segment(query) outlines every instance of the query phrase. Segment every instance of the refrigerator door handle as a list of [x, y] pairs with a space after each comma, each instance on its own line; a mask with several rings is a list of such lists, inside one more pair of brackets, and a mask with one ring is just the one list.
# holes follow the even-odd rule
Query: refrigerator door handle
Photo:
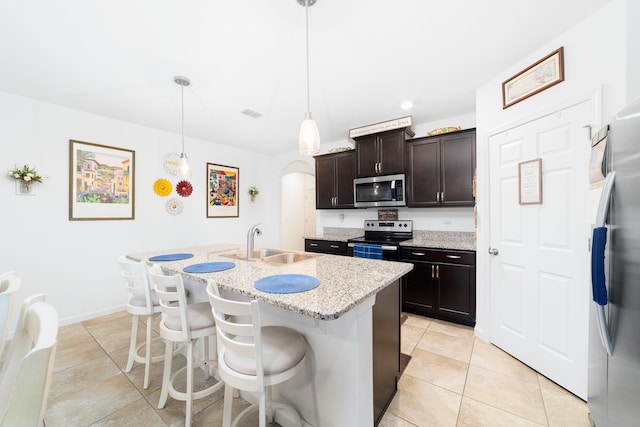
[[612, 342], [607, 325], [604, 307], [607, 303], [607, 295], [605, 271], [604, 267], [606, 240], [607, 231], [606, 227], [598, 227], [593, 230], [591, 266], [592, 297], [595, 307], [597, 319], [598, 329], [602, 344], [610, 356], [612, 353]]
[[610, 204], [611, 195], [615, 179], [615, 172], [611, 171], [607, 176], [599, 203], [597, 214], [595, 227], [593, 231], [591, 258], [592, 296], [595, 307], [599, 333], [603, 347], [604, 347], [610, 356], [613, 350], [613, 345], [606, 319], [606, 315], [604, 311], [604, 306], [608, 303], [605, 272], [605, 252], [607, 237], [607, 230], [605, 224]]

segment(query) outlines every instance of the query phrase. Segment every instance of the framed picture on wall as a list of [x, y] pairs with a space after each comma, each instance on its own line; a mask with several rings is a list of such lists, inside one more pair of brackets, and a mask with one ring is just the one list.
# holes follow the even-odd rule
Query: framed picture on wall
[[502, 87], [503, 109], [504, 109], [565, 80], [564, 79], [563, 46], [556, 50], [535, 63], [502, 83]]
[[239, 168], [235, 167], [216, 164], [207, 163], [207, 218], [226, 217], [239, 217], [238, 191], [239, 187]]
[[69, 151], [69, 220], [127, 220], [134, 219], [134, 201], [135, 151], [121, 148], [72, 140], [70, 140]]

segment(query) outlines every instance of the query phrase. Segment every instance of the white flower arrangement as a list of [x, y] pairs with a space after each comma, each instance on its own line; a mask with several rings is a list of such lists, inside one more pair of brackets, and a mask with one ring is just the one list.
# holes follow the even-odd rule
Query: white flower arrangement
[[254, 186], [250, 186], [248, 190], [248, 194], [253, 197], [259, 194], [259, 190]]
[[27, 165], [25, 165], [21, 168], [16, 167], [15, 169], [9, 171], [9, 175], [13, 178], [18, 181], [22, 181], [26, 183], [37, 182], [42, 182], [43, 178], [35, 168], [36, 167], [32, 168]]

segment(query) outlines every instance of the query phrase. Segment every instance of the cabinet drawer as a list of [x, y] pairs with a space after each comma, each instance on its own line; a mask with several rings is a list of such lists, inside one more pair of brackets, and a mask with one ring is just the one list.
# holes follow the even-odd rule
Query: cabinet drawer
[[459, 264], [466, 265], [475, 265], [476, 256], [475, 251], [442, 250], [417, 247], [401, 247], [401, 259], [405, 260], [418, 261], [441, 263]]
[[347, 255], [347, 243], [345, 242], [322, 240], [309, 239], [305, 239], [305, 252], [312, 252], [329, 254], [342, 255]]

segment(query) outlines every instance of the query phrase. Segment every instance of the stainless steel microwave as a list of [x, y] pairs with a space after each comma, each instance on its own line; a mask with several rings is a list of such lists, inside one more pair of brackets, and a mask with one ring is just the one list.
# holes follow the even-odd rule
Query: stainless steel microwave
[[371, 207], [405, 206], [405, 174], [397, 174], [395, 175], [379, 176], [360, 178], [354, 179], [354, 206], [358, 208]]

